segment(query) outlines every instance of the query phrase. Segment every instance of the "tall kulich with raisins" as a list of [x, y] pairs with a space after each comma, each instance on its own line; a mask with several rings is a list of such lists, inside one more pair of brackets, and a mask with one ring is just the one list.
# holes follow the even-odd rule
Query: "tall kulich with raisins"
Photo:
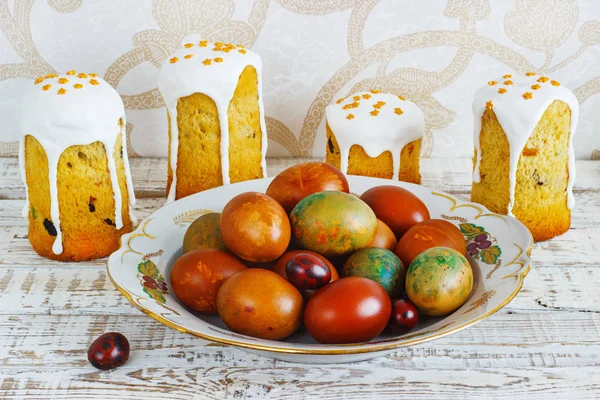
[[110, 85], [95, 74], [69, 71], [64, 75], [51, 74], [39, 78], [26, 90], [21, 121], [20, 166], [27, 193], [27, 201], [22, 214], [29, 220], [29, 239], [35, 251], [45, 257], [61, 261], [80, 261], [104, 257], [118, 249], [121, 235], [131, 231], [134, 220], [129, 207], [135, 203], [126, 149], [125, 113], [121, 97]]
[[326, 108], [327, 123], [326, 128], [327, 141], [326, 150], [326, 162], [340, 169], [347, 174], [393, 179], [420, 184], [420, 144], [425, 130], [424, 117], [417, 105], [400, 96], [380, 92], [378, 89], [354, 94], [338, 100]]
[[574, 203], [572, 190], [575, 177], [575, 162], [573, 148], [573, 138], [578, 120], [579, 106], [573, 93], [548, 77], [529, 72], [522, 76], [505, 75], [489, 82], [476, 92], [473, 105], [475, 154], [471, 200], [482, 204], [493, 212], [515, 216], [528, 227], [536, 241], [546, 240], [563, 233], [569, 229], [571, 221], [571, 209]]
[[162, 64], [158, 84], [167, 108], [169, 143], [169, 156], [167, 186], [169, 202], [201, 191], [225, 184], [266, 177], [266, 163], [267, 137], [262, 96], [261, 76], [262, 62], [258, 55], [242, 46], [218, 42], [213, 43], [203, 40], [198, 42], [187, 43]]

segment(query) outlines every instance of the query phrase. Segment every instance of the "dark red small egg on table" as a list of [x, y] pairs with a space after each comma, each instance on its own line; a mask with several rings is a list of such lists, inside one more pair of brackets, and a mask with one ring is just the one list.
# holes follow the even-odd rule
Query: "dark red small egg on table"
[[399, 241], [395, 251], [396, 255], [400, 258], [405, 266], [409, 266], [416, 257], [422, 252], [430, 248], [437, 247], [448, 247], [453, 249], [465, 256], [467, 250], [464, 236], [458, 228], [453, 224], [447, 221], [440, 219], [430, 219], [419, 223], [410, 228], [402, 237]]
[[[286, 272], [286, 265], [291, 259], [299, 254], [308, 254], [318, 259], [326, 265], [330, 269], [331, 275], [330, 282], [338, 280], [339, 276], [338, 272], [331, 262], [323, 256], [317, 253], [307, 250], [293, 250], [285, 253], [277, 260], [271, 269], [274, 272], [278, 274], [287, 280], [290, 281]], [[305, 299], [311, 298], [316, 292], [316, 290], [300, 290]]]
[[96, 368], [102, 370], [107, 370], [117, 368], [126, 363], [128, 360], [130, 353], [130, 346], [126, 337], [120, 333], [114, 332], [109, 332], [98, 337], [90, 346], [88, 350], [88, 361]]
[[309, 300], [305, 310], [304, 323], [310, 335], [319, 343], [330, 344], [352, 343], [365, 342], [377, 337], [385, 328], [390, 319], [391, 309], [391, 301], [386, 291], [377, 283], [369, 279], [360, 277], [346, 277], [330, 283], [322, 288]]
[[304, 252], [300, 252], [289, 260], [286, 264], [286, 274], [289, 281], [297, 288], [301, 290], [313, 290], [321, 288], [331, 281], [332, 273], [328, 265], [320, 258]]
[[417, 325], [419, 318], [418, 312], [415, 306], [407, 300], [401, 299], [397, 299], [392, 302], [392, 311], [388, 326], [388, 330], [396, 334], [403, 334], [413, 329]]
[[398, 186], [388, 185], [382, 185], [370, 189], [363, 193], [360, 197], [374, 212], [377, 218], [387, 225], [393, 231], [397, 238], [400, 238], [409, 228], [418, 223], [429, 219], [430, 215], [426, 205], [415, 195], [409, 191]]
[[328, 164], [320, 162], [309, 162], [292, 166], [279, 173], [273, 180], [267, 189], [266, 194], [275, 199], [285, 210], [289, 214], [299, 201], [311, 194], [323, 191], [341, 191], [347, 193], [349, 192], [349, 187], [347, 179], [340, 170]]
[[377, 229], [374, 237], [371, 241], [366, 247], [371, 248], [383, 248], [391, 251], [395, 250], [397, 245], [397, 241], [395, 236], [392, 230], [384, 223], [378, 219], [377, 222]]

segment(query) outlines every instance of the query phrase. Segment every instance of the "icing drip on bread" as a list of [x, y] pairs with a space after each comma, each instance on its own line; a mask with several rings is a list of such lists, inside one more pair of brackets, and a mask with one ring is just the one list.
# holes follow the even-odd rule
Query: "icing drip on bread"
[[573, 146], [573, 139], [578, 121], [579, 105], [575, 95], [568, 89], [560, 85], [560, 83], [545, 76], [540, 76], [532, 72], [528, 72], [523, 76], [504, 75], [503, 77], [490, 81], [475, 93], [473, 104], [474, 122], [474, 142], [476, 154], [473, 175], [473, 182], [477, 183], [481, 182], [480, 169], [482, 153], [480, 143], [480, 137], [483, 113], [488, 109], [493, 110], [506, 135], [510, 150], [509, 191], [510, 195], [507, 211], [511, 216], [514, 200], [518, 161], [528, 140], [546, 110], [554, 101], [559, 100], [565, 102], [571, 110], [571, 123], [568, 147], [568, 166], [567, 205], [570, 210], [575, 204], [572, 191], [575, 178], [575, 160]]
[[220, 149], [223, 184], [230, 184], [229, 169], [229, 134], [228, 109], [238, 83], [239, 78], [245, 67], [252, 66], [256, 70], [258, 78], [258, 100], [262, 138], [261, 148], [262, 152], [262, 174], [266, 176], [266, 167], [267, 135], [264, 114], [262, 87], [262, 61], [256, 53], [246, 49], [241, 45], [235, 45], [219, 42], [210, 42], [203, 40], [198, 42], [185, 43], [184, 47], [174, 52], [169, 60], [165, 61], [161, 67], [158, 86], [163, 97], [170, 117], [171, 125], [171, 142], [170, 161], [172, 173], [172, 182], [168, 192], [167, 203], [175, 199], [177, 180], [177, 166], [179, 137], [177, 117], [177, 104], [179, 99], [196, 93], [203, 93], [214, 101], [217, 108], [221, 132], [221, 138]]
[[335, 136], [340, 150], [340, 170], [346, 175], [348, 170], [348, 160], [350, 148], [354, 145], [360, 145], [369, 157], [375, 158], [387, 151], [391, 151], [393, 162], [393, 179], [397, 180], [400, 169], [400, 154], [402, 150], [408, 143], [422, 138], [425, 130], [424, 115], [417, 105], [400, 96], [384, 93], [377, 90], [372, 90], [353, 94], [345, 98], [341, 98], [326, 108], [327, 123]]
[[[132, 223], [136, 220], [132, 212], [132, 207], [135, 203], [135, 199], [127, 155], [125, 123], [125, 112], [122, 100], [114, 88], [95, 74], [82, 73], [72, 70], [64, 74], [49, 74], [39, 78], [26, 89], [23, 98], [23, 114], [21, 118], [21, 133], [19, 157], [22, 178], [27, 190], [25, 166], [25, 136], [30, 135], [35, 137], [44, 149], [48, 159], [51, 219], [57, 234], [51, 250], [56, 254], [61, 254], [63, 250], [57, 184], [57, 172], [59, 159], [65, 149], [75, 145], [88, 145], [97, 141], [103, 144], [106, 154], [115, 204], [114, 222], [117, 230], [123, 228], [122, 207], [122, 195], [120, 190], [114, 153], [114, 148], [118, 135], [122, 135], [123, 156], [129, 201], [129, 212]], [[22, 215], [27, 218], [29, 211], [28, 193]]]

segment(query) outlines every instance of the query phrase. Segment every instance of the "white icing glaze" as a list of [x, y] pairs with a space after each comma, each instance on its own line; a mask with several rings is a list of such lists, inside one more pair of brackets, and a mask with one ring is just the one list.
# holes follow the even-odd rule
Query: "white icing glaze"
[[[348, 168], [348, 160], [350, 148], [354, 145], [360, 145], [369, 157], [375, 158], [386, 151], [391, 151], [393, 162], [393, 179], [397, 180], [400, 168], [400, 154], [402, 150], [408, 143], [422, 138], [425, 130], [424, 115], [417, 105], [396, 95], [384, 93], [376, 93], [372, 91], [355, 93], [342, 100], [329, 105], [326, 109], [327, 122], [339, 145], [341, 159], [340, 170], [347, 175]], [[374, 106], [382, 102], [386, 103], [378, 108]], [[378, 111], [377, 115], [372, 115], [373, 111]]]
[[[246, 66], [252, 66], [256, 70], [258, 78], [258, 101], [260, 116], [260, 123], [262, 134], [262, 159], [261, 163], [264, 177], [266, 174], [266, 167], [267, 135], [264, 114], [262, 87], [262, 61], [256, 53], [242, 47], [234, 46], [228, 51], [223, 51], [226, 45], [222, 45], [220, 50], [216, 50], [218, 42], [197, 41], [187, 44], [174, 52], [169, 59], [165, 61], [161, 67], [158, 85], [165, 102], [171, 121], [170, 164], [172, 171], [172, 182], [168, 192], [167, 203], [175, 199], [177, 176], [178, 141], [179, 137], [177, 119], [177, 104], [179, 99], [196, 93], [203, 93], [209, 97], [215, 102], [218, 112], [221, 131], [221, 142], [220, 147], [223, 184], [230, 184], [229, 169], [229, 145], [228, 108], [234, 94], [240, 76]], [[206, 64], [209, 59], [210, 65]]]
[[[97, 141], [102, 143], [106, 151], [109, 171], [115, 204], [115, 225], [117, 230], [123, 227], [122, 211], [122, 196], [118, 181], [116, 163], [114, 157], [114, 146], [118, 135], [122, 134], [123, 155], [129, 201], [129, 213], [132, 224], [136, 220], [132, 212], [132, 207], [135, 203], [135, 199], [127, 155], [124, 105], [117, 91], [101, 78], [87, 74], [70, 72], [62, 75], [50, 74], [43, 79], [39, 79], [26, 88], [23, 97], [23, 114], [20, 120], [21, 135], [19, 157], [22, 178], [27, 191], [25, 164], [25, 136], [30, 135], [36, 138], [44, 149], [48, 159], [51, 219], [57, 233], [52, 249], [56, 255], [63, 252], [57, 185], [57, 169], [60, 156], [69, 147], [75, 145], [87, 145]], [[29, 211], [28, 193], [22, 215], [27, 218]]]
[[[567, 187], [567, 205], [570, 210], [574, 205], [572, 189], [576, 174], [573, 141], [579, 114], [579, 104], [575, 96], [572, 92], [555, 81], [532, 73], [528, 75], [506, 75], [487, 83], [475, 93], [473, 104], [474, 122], [474, 142], [476, 154], [476, 160], [473, 172], [473, 182], [477, 183], [481, 182], [480, 169], [481, 159], [480, 134], [483, 115], [486, 109], [486, 104], [490, 101], [496, 116], [506, 135], [510, 147], [509, 191], [510, 195], [507, 210], [511, 216], [514, 204], [514, 191], [519, 158], [529, 138], [548, 107], [556, 100], [564, 101], [571, 109], [571, 130], [568, 146], [568, 169], [569, 175]], [[523, 96], [530, 92], [531, 98], [527, 99]], [[499, 89], [505, 89], [505, 93], [499, 93]], [[537, 89], [531, 87], [535, 85], [539, 85]]]

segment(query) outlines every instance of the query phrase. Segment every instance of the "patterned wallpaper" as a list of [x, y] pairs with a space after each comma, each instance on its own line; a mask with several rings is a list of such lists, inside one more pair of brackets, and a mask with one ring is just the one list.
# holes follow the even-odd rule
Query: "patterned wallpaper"
[[324, 109], [331, 100], [358, 90], [376, 88], [408, 97], [420, 106], [426, 117], [426, 133], [423, 150], [425, 156], [448, 157], [468, 157], [472, 155], [472, 126], [471, 99], [475, 90], [490, 78], [508, 73], [523, 73], [530, 70], [549, 75], [574, 91], [581, 104], [581, 116], [575, 143], [577, 158], [600, 158], [600, 113], [596, 111], [600, 104], [600, 0], [206, 0], [111, 0], [93, 1], [73, 0], [0, 0], [0, 118], [3, 122], [0, 132], [0, 155], [16, 155], [17, 117], [20, 113], [20, 94], [22, 86], [39, 75], [72, 69], [98, 72], [120, 92], [127, 109], [129, 139], [132, 156], [166, 156], [167, 122], [163, 101], [156, 87], [157, 71], [170, 52], [186, 41], [199, 38], [244, 44], [260, 54], [264, 62], [264, 88], [270, 156], [324, 156]]

